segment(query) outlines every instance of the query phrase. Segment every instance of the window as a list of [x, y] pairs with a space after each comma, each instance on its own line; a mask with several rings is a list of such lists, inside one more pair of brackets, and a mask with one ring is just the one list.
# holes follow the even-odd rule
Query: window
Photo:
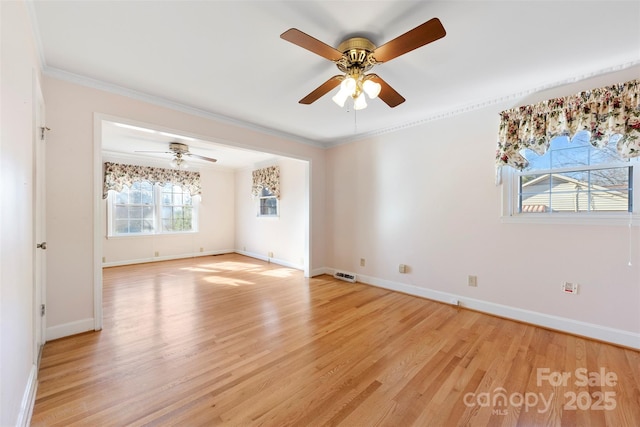
[[527, 148], [521, 154], [530, 163], [521, 171], [513, 171], [512, 187], [511, 215], [542, 216], [576, 215], [601, 216], [608, 214], [632, 213], [634, 209], [634, 185], [638, 186], [638, 170], [634, 175], [634, 164], [638, 165], [637, 159], [622, 159], [616, 148], [617, 138], [613, 138], [605, 148], [594, 148], [589, 141], [589, 132], [580, 132], [570, 141], [567, 136], [559, 136], [551, 140], [549, 148], [544, 155], [539, 155]]
[[130, 187], [124, 186], [121, 192], [110, 191], [108, 204], [108, 236], [114, 236], [156, 234], [197, 231], [197, 198], [193, 198], [188, 191], [183, 190], [180, 186], [169, 183], [163, 185], [153, 184], [147, 181], [136, 181]]
[[130, 188], [124, 187], [123, 191], [115, 193], [112, 198], [113, 202], [113, 234], [152, 233], [155, 228], [155, 222], [153, 204], [154, 206], [154, 198], [153, 185], [148, 182], [135, 182]]
[[168, 183], [161, 187], [162, 202], [161, 211], [162, 232], [193, 231], [193, 204], [191, 196], [188, 191], [183, 191], [181, 187]]
[[278, 216], [278, 200], [275, 194], [272, 193], [269, 189], [265, 187], [261, 190], [259, 198], [258, 211], [258, 216]]

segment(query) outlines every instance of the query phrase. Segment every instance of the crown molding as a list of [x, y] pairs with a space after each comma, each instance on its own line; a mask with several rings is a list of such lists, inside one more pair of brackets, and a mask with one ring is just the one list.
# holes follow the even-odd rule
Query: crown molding
[[207, 119], [224, 123], [265, 134], [320, 148], [326, 148], [326, 145], [316, 141], [296, 135], [215, 113], [169, 100], [156, 96], [99, 80], [80, 75], [56, 68], [44, 65], [42, 71], [44, 75], [61, 80], [138, 100], [162, 107], [189, 114]]
[[616, 72], [623, 71], [640, 65], [640, 59], [639, 59], [600, 69], [571, 78], [556, 81], [546, 84], [537, 86], [515, 93], [478, 102], [470, 103], [454, 109], [441, 111], [418, 120], [404, 123], [378, 130], [351, 136], [351, 137], [326, 142], [325, 146], [329, 148], [345, 144], [359, 140], [370, 138], [422, 125], [426, 123], [448, 118], [495, 105], [517, 100], [542, 91], [551, 89]]
[[331, 139], [320, 142], [255, 124], [214, 113], [137, 91], [47, 66], [43, 66], [43, 74], [54, 78], [124, 96], [178, 111], [212, 120], [221, 122], [262, 133], [325, 149], [347, 144], [356, 141], [379, 136], [422, 125], [431, 122], [448, 118], [515, 100], [543, 91], [611, 73], [625, 70], [640, 65], [640, 59], [600, 69], [574, 77], [532, 87], [518, 92], [503, 96], [470, 103], [454, 109], [440, 111], [418, 120], [403, 123], [369, 132], [362, 133], [348, 137]]

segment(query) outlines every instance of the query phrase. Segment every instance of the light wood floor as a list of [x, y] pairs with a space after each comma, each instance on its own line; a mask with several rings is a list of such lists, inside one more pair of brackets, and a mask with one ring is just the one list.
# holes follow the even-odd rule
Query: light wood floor
[[[307, 280], [297, 271], [234, 254], [104, 269], [104, 330], [49, 342], [44, 347], [32, 425], [138, 426], [143, 425], [313, 426], [330, 425], [357, 426], [518, 426], [640, 426], [640, 353], [361, 284], [342, 283], [326, 275]], [[584, 374], [591, 376], [591, 384], [581, 385]], [[571, 375], [562, 385], [561, 375]], [[594, 376], [604, 372], [602, 382]]]

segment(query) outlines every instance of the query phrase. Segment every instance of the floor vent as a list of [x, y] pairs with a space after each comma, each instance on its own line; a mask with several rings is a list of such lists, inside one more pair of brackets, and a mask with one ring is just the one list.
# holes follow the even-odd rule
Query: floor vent
[[349, 282], [354, 283], [356, 282], [356, 278], [355, 274], [346, 272], [339, 271], [335, 271], [334, 276], [335, 278]]

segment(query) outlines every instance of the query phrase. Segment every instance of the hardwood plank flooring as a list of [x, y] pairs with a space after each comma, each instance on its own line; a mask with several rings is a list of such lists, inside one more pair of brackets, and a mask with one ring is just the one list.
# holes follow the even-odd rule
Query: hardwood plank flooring
[[50, 342], [44, 346], [32, 426], [200, 426], [640, 426], [640, 352], [474, 312], [362, 284], [350, 284], [325, 276], [305, 280], [301, 272], [235, 254], [108, 268], [104, 270], [104, 329]]

